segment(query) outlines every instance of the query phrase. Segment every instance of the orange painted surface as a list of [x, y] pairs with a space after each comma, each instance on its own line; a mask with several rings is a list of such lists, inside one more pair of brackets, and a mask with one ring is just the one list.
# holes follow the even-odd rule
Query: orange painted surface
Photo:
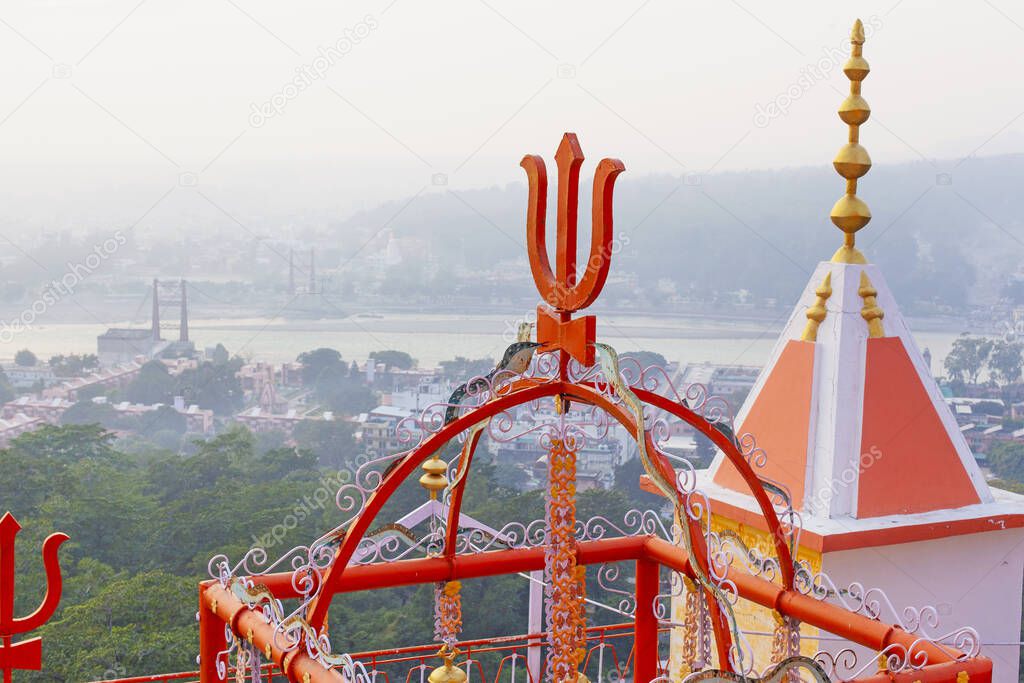
[[[755, 468], [755, 473], [766, 476], [787, 486], [790, 490], [795, 508], [801, 508], [805, 488], [813, 378], [815, 343], [791, 339], [786, 345], [746, 418], [736, 431], [738, 435], [749, 432], [755, 436], [757, 445], [768, 455], [767, 462], [763, 468]], [[728, 461], [723, 461], [713, 479], [716, 484], [745, 493], [750, 491], [738, 472]]]
[[868, 339], [867, 347], [861, 452], [874, 454], [869, 466], [861, 466], [859, 475], [857, 517], [862, 518], [896, 514], [907, 514], [960, 507], [981, 502], [978, 495], [934, 406], [901, 340], [897, 337]]
[[[800, 539], [801, 547], [821, 553], [924, 541], [961, 535], [990, 532], [1024, 527], [1024, 514], [1008, 513], [937, 522], [929, 522], [855, 531], [843, 531], [823, 535], [805, 527], [801, 532]], [[762, 531], [768, 530], [761, 514], [712, 497], [713, 509], [715, 513]], [[645, 479], [646, 475], [641, 476], [641, 488], [658, 496], [659, 490]]]

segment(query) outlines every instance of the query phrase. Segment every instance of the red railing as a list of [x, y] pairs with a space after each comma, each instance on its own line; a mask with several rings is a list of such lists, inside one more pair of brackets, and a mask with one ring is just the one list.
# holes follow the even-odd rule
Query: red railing
[[[106, 678], [91, 683], [199, 683], [199, 671], [184, 672], [146, 675], [140, 676], [114, 679]], [[287, 678], [275, 664], [264, 664], [261, 668], [264, 683], [287, 683]], [[231, 668], [228, 672], [227, 680], [232, 680], [235, 674], [235, 669]]]
[[[546, 636], [540, 633], [462, 641], [457, 645], [462, 652], [456, 663], [467, 672], [467, 683], [539, 683], [543, 678], [544, 661], [542, 654]], [[425, 683], [430, 672], [441, 663], [437, 659], [438, 643], [355, 653], [351, 655], [358, 668], [357, 674], [367, 673], [368, 679], [359, 683]], [[609, 674], [614, 671], [618, 680], [623, 678], [632, 666], [633, 652], [632, 641], [634, 624], [629, 622], [588, 628], [588, 647], [583, 668], [594, 683], [608, 680]], [[104, 680], [94, 683], [198, 683], [199, 671], [191, 671]], [[262, 668], [264, 683], [284, 683], [287, 679], [276, 665], [264, 664]], [[231, 667], [226, 678], [232, 681], [236, 671]]]

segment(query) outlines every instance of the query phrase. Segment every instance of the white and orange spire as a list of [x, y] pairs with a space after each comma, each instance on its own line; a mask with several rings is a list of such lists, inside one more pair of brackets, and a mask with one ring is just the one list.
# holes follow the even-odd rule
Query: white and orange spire
[[[843, 68], [851, 83], [850, 94], [840, 106], [839, 116], [849, 127], [849, 139], [834, 158], [833, 166], [846, 181], [846, 192], [832, 207], [831, 220], [844, 234], [844, 242], [829, 262], [819, 263], [752, 391], [737, 416], [737, 434], [751, 433], [768, 460], [759, 473], [789, 488], [795, 509], [817, 519], [866, 518], [924, 513], [992, 502], [992, 495], [905, 322], [881, 272], [855, 247], [855, 234], [871, 220], [869, 208], [857, 195], [857, 181], [872, 167], [869, 155], [859, 142], [859, 129], [871, 112], [859, 90], [870, 69], [862, 54], [865, 33], [859, 19], [853, 27], [851, 56]], [[711, 466], [710, 477], [715, 485], [738, 492], [747, 490], [737, 472], [720, 455]]]

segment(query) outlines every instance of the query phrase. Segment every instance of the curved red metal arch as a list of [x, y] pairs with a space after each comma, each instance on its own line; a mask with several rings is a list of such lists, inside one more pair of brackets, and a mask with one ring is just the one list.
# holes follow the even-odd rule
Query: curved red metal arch
[[[751, 492], [765, 518], [780, 567], [783, 588], [789, 590], [793, 588], [795, 571], [792, 555], [786, 536], [773, 505], [761, 485], [761, 481], [732, 441], [711, 426], [703, 417], [671, 398], [643, 389], [633, 389], [641, 401], [659, 408], [686, 422], [710, 439], [736, 466]], [[467, 480], [464, 475], [460, 482], [453, 490], [450, 502], [445, 550], [446, 556], [451, 556], [455, 549], [455, 537], [457, 533], [457, 520], [460, 513], [464, 487]], [[476, 434], [463, 463], [459, 463], [459, 472], [469, 471], [480, 434]], [[583, 383], [587, 388], [596, 389], [593, 383]], [[634, 427], [631, 419], [626, 427]]]
[[[311, 602], [307, 613], [310, 624], [316, 629], [323, 624], [333, 595], [337, 592], [336, 585], [359, 543], [380, 510], [401, 483], [414, 473], [416, 468], [462, 431], [518, 405], [542, 398], [563, 395], [583, 403], [600, 407], [628, 428], [635, 428], [631, 414], [590, 385], [572, 383], [560, 380], [539, 382], [529, 379], [521, 379], [512, 383], [507, 393], [477, 407], [456, 419], [428, 437], [400, 460], [366, 502], [363, 512], [353, 519], [331, 564], [324, 573], [321, 589]], [[733, 443], [690, 409], [663, 396], [644, 390], [634, 390], [642, 401], [663, 409], [685, 421], [710, 439], [720, 448], [741, 473], [766, 518], [783, 574], [783, 582], [786, 589], [792, 588], [793, 566], [792, 557], [775, 510], [748, 463]], [[717, 610], [712, 610], [720, 661], [727, 662], [731, 638], [723, 615]], [[688, 518], [692, 536], [696, 541], [693, 552], [706, 573], [708, 564], [706, 541], [698, 521]], [[467, 480], [464, 476], [452, 497], [448, 520], [456, 519], [461, 506], [462, 492]], [[674, 470], [664, 458], [659, 458], [657, 464], [668, 475], [674, 477]], [[470, 446], [466, 462], [459, 468], [470, 466], [478, 435]], [[446, 548], [453, 548], [452, 529], [458, 525], [449, 523]]]
[[634, 389], [634, 393], [644, 402], [664, 410], [688, 423], [712, 441], [738, 470], [751, 492], [765, 518], [780, 566], [783, 587], [787, 590], [793, 589], [795, 572], [792, 554], [783, 529], [773, 505], [761, 484], [761, 480], [755, 473], [747, 460], [732, 441], [721, 432], [711, 426], [704, 418], [688, 408], [665, 396], [644, 389]]

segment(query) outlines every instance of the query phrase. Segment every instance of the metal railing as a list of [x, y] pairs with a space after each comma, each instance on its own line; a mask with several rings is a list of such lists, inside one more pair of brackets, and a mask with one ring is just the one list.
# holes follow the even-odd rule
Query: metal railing
[[[455, 663], [467, 673], [467, 683], [540, 683], [544, 678], [544, 661], [542, 655], [547, 636], [541, 633], [464, 640], [458, 643], [461, 654]], [[353, 653], [351, 659], [364, 667], [369, 680], [357, 680], [349, 683], [426, 683], [430, 672], [440, 664], [437, 655], [439, 643]], [[633, 623], [588, 627], [587, 632], [587, 651], [582, 668], [593, 683], [614, 683], [630, 676], [633, 656]], [[93, 683], [198, 683], [199, 671], [191, 671], [102, 680]], [[263, 683], [284, 683], [288, 679], [275, 664], [263, 664]], [[235, 670], [232, 666], [228, 670], [226, 680], [234, 680]], [[358, 678], [363, 679], [361, 669]]]

